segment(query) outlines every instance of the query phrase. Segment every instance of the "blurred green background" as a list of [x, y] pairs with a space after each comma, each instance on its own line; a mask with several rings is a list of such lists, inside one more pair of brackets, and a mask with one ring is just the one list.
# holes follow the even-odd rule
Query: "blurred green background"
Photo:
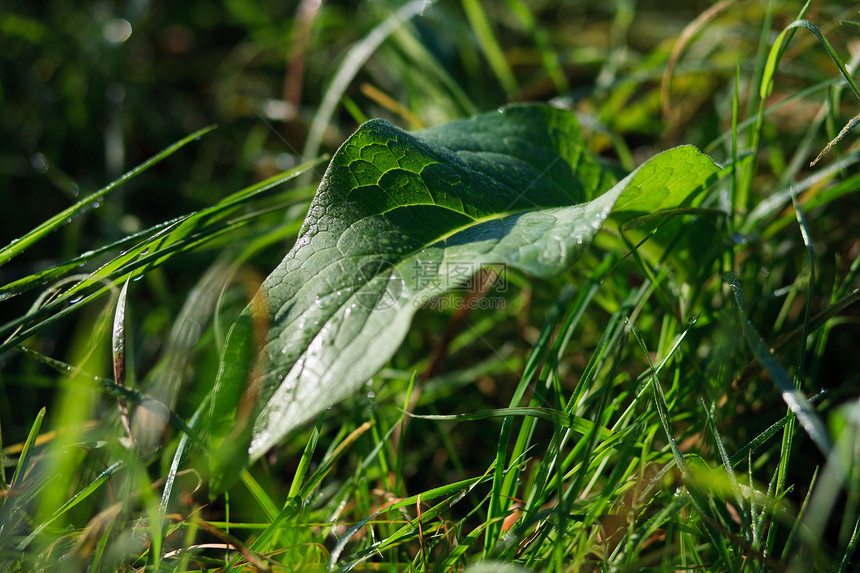
[[[144, 190], [131, 189], [110, 200], [97, 214], [104, 235], [117, 236], [149, 224], [206, 204], [247, 182], [294, 163], [303, 146], [311, 119], [332, 76], [349, 49], [403, 2], [325, 2], [315, 11], [316, 2], [244, 1], [206, 2], [70, 1], [8, 3], [0, 14], [0, 187], [4, 206], [3, 240], [18, 236], [83, 193], [91, 192], [177, 139], [208, 124], [219, 124], [218, 132], [160, 167], [146, 180]], [[646, 3], [529, 1], [534, 29], [511, 9], [517, 2], [484, 2], [484, 8], [515, 72], [516, 93], [505, 90], [480, 52], [458, 2], [439, 1], [413, 20], [414, 35], [394, 35], [360, 71], [346, 93], [360, 112], [368, 116], [382, 115], [407, 124], [366, 94], [369, 86], [407, 106], [423, 124], [434, 124], [517, 100], [545, 100], [558, 95], [582, 98], [595, 92], [595, 80], [615, 47], [626, 46], [630, 62], [672, 37], [709, 4], [705, 2]], [[325, 147], [330, 151], [357, 126], [357, 118], [341, 105], [326, 134]], [[43, 244], [42, 257], [63, 256], [92, 246], [86, 234], [70, 233], [60, 245]], [[420, 50], [427, 50], [464, 94], [455, 97], [421, 57]], [[542, 58], [555, 53], [561, 74], [548, 74]]]

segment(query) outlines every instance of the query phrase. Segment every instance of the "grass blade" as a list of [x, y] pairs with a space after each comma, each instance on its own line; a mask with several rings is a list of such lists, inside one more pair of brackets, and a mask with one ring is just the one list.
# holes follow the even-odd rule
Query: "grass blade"
[[[126, 386], [126, 349], [125, 322], [126, 302], [129, 283], [128, 278], [119, 293], [117, 300], [112, 332], [112, 354], [114, 381], [121, 386]], [[128, 437], [132, 440], [132, 435], [129, 417], [128, 405], [126, 399], [120, 398], [118, 402], [121, 421]]]
[[92, 208], [97, 207], [104, 196], [132, 178], [153, 166], [174, 153], [189, 143], [214, 130], [216, 126], [209, 126], [193, 133], [178, 141], [101, 189], [47, 220], [28, 233], [19, 238], [14, 240], [8, 245], [0, 250], [0, 266], [2, 266], [48, 234], [71, 222], [73, 218]]
[[[260, 194], [303, 173], [323, 161], [322, 157], [288, 170], [233, 194], [214, 205], [173, 220], [170, 224], [158, 226], [158, 230], [89, 274], [81, 276], [71, 288], [53, 297], [50, 303], [38, 306], [26, 314], [0, 326], [0, 335], [11, 333], [0, 345], [0, 352], [16, 346], [37, 332], [104, 294], [118, 282], [142, 275], [184, 253], [194, 250], [247, 224], [255, 217], [263, 215], [267, 211], [257, 211], [245, 216], [230, 218], [238, 208]], [[35, 283], [17, 286], [13, 294], [33, 287]], [[66, 262], [58, 273], [51, 274], [49, 278], [55, 278], [67, 270]], [[70, 305], [69, 300], [76, 300], [75, 304]], [[39, 282], [49, 279], [42, 277]]]
[[[120, 385], [112, 380], [93, 375], [59, 360], [46, 356], [33, 349], [21, 346], [19, 350], [52, 368], [58, 372], [71, 378], [89, 379], [96, 383], [96, 388], [106, 393], [133, 403], [139, 406], [149, 403], [157, 402], [163, 406], [163, 404], [144, 393], [129, 387]], [[196, 433], [184, 420], [171, 410], [169, 414], [169, 422], [174, 428], [187, 434], [193, 438], [199, 440]]]
[[462, 6], [480, 47], [504, 90], [510, 96], [516, 94], [519, 90], [515, 76], [493, 32], [480, 0], [462, 0]]
[[675, 462], [680, 471], [691, 501], [699, 514], [714, 548], [723, 560], [724, 566], [728, 571], [735, 571], [736, 567], [728, 551], [722, 535], [715, 526], [716, 520], [704, 494], [693, 478], [691, 470], [677, 444], [670, 425], [668, 405], [648, 350], [641, 335], [636, 327], [631, 325], [632, 332], [649, 363], [652, 380], [652, 387], [657, 413]]
[[732, 272], [724, 273], [724, 279], [731, 288], [737, 304], [742, 330], [747, 343], [755, 358], [766, 370], [776, 385], [789, 409], [795, 416], [812, 440], [825, 456], [829, 455], [832, 447], [824, 425], [807, 399], [794, 385], [791, 378], [782, 366], [770, 352], [768, 347], [754, 328], [747, 317], [744, 307], [742, 288], [738, 277]]
[[76, 493], [60, 507], [45, 521], [35, 528], [31, 534], [18, 544], [17, 549], [21, 551], [25, 550], [34, 539], [51, 523], [72, 508], [90, 496], [106, 481], [115, 473], [126, 464], [121, 460], [116, 462], [106, 469], [100, 474], [89, 484], [83, 489]]
[[31, 449], [35, 443], [40, 431], [41, 425], [47, 409], [42, 408], [38, 413], [21, 451], [10, 485], [10, 490], [15, 491], [20, 489], [23, 479], [30, 467]]
[[403, 6], [375, 28], [362, 40], [354, 45], [339, 66], [332, 79], [313, 119], [303, 151], [303, 157], [313, 157], [317, 155], [322, 142], [323, 134], [351, 81], [382, 43], [403, 24], [425, 9], [428, 4], [427, 0], [413, 0]]
[[570, 429], [582, 435], [587, 435], [591, 432], [596, 431], [598, 437], [604, 440], [613, 437], [611, 430], [597, 425], [593, 421], [558, 410], [538, 407], [513, 407], [509, 408], [501, 408], [454, 415], [421, 415], [403, 412], [414, 418], [444, 421], [472, 421], [498, 417], [521, 416], [536, 418]]

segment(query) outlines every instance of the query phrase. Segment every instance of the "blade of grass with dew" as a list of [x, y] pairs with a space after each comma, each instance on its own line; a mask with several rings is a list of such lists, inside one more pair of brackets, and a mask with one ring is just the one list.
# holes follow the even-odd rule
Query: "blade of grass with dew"
[[51, 232], [71, 222], [72, 218], [77, 216], [90, 209], [96, 207], [104, 196], [122, 184], [168, 157], [189, 143], [214, 130], [216, 126], [209, 126], [193, 133], [178, 141], [101, 189], [92, 194], [44, 222], [28, 233], [14, 240], [8, 245], [0, 250], [0, 266], [5, 264]]
[[740, 72], [740, 63], [737, 62], [736, 67], [735, 82], [732, 101], [731, 148], [731, 155], [730, 178], [731, 184], [730, 203], [726, 211], [731, 215], [726, 219], [727, 227], [727, 232], [730, 236], [735, 230], [740, 214], [748, 212], [749, 196], [749, 188], [745, 186], [740, 186], [738, 176], [738, 132], [740, 88], [741, 77]]
[[212, 206], [190, 213], [179, 221], [175, 227], [168, 232], [159, 235], [101, 267], [93, 274], [97, 276], [112, 276], [121, 275], [141, 267], [152, 268], [167, 261], [165, 255], [193, 249], [210, 240], [244, 223], [261, 213], [255, 213], [230, 219], [238, 209], [259, 195], [310, 170], [324, 161], [326, 157], [320, 157], [273, 176], [230, 195]]
[[[807, 187], [808, 191], [802, 195], [802, 206], [808, 211], [829, 204], [843, 196], [856, 193], [860, 179], [860, 173], [839, 181], [834, 181], [831, 185], [828, 181], [823, 185], [815, 185], [811, 187]], [[786, 227], [796, 222], [796, 215], [786, 207], [782, 213], [767, 225], [760, 233], [760, 238], [765, 240], [770, 239]], [[856, 164], [860, 159], [860, 153], [854, 153], [833, 163], [821, 171], [832, 175], [838, 172], [842, 173], [842, 168]], [[794, 194], [798, 194], [802, 190], [795, 185]], [[781, 193], [780, 199], [785, 198], [785, 194]], [[787, 187], [785, 193], [792, 188]], [[816, 183], [823, 183], [819, 179]], [[836, 169], [830, 169], [835, 165]]]
[[[491, 466], [483, 475], [434, 488], [398, 501], [357, 524], [344, 535], [331, 555], [330, 565], [335, 564], [349, 539], [374, 517], [382, 513], [408, 507], [413, 507], [420, 501], [427, 501], [443, 497], [447, 498], [429, 510], [422, 513], [420, 521], [432, 519], [461, 499], [469, 492], [479, 485], [489, 480], [493, 470]], [[369, 546], [345, 568], [349, 570], [384, 549], [397, 545], [410, 536], [416, 533], [418, 518], [395, 531], [392, 535]], [[493, 523], [487, 520], [486, 524]]]
[[116, 462], [102, 472], [89, 484], [81, 490], [76, 493], [61, 506], [46, 520], [40, 524], [25, 538], [15, 547], [18, 551], [24, 551], [35, 538], [37, 538], [48, 525], [97, 491], [101, 485], [115, 474], [119, 470], [126, 464], [121, 460]]
[[[322, 431], [322, 427], [326, 416], [324, 411], [319, 417], [309, 439], [306, 443], [293, 476], [287, 498], [281, 511], [285, 511], [292, 506], [303, 504], [301, 497], [302, 485], [306, 477]], [[266, 551], [271, 547], [281, 544], [283, 533], [283, 527], [275, 530], [271, 542], [267, 545], [260, 546], [260, 551]], [[280, 511], [274, 506], [274, 512], [273, 516], [270, 509], [265, 509], [270, 524], [279, 519]], [[246, 470], [242, 476], [244, 481], [244, 476], [249, 475]], [[258, 501], [262, 507], [263, 502]]]
[[[781, 52], [782, 44], [786, 43], [786, 34], [797, 28], [803, 28], [808, 30], [816, 36], [857, 98], [860, 99], [860, 88], [846, 68], [827, 39], [813, 23], [804, 19], [798, 19], [793, 22], [780, 34], [771, 50], [765, 70], [765, 81], [763, 81], [761, 95], [763, 100], [769, 94], [773, 86], [773, 77], [776, 68], [778, 56]], [[830, 142], [810, 164], [812, 167], [850, 131], [860, 122], [860, 115], [853, 118], [840, 132], [835, 139]]]
[[[750, 211], [744, 222], [742, 229], [743, 234], [749, 234], [766, 219], [778, 211], [784, 209], [791, 200], [792, 195], [821, 184], [828, 179], [854, 165], [860, 160], [860, 153], [855, 153], [832, 164], [801, 181], [774, 192], [764, 199]], [[781, 222], [778, 226], [761, 231], [763, 238], [768, 239], [786, 223], [795, 217], [786, 217], [785, 222]]]
[[736, 571], [736, 566], [730, 555], [720, 531], [715, 526], [716, 520], [706, 499], [693, 479], [691, 471], [673, 436], [669, 420], [668, 407], [656, 371], [651, 363], [649, 352], [641, 335], [635, 326], [631, 324], [630, 328], [650, 366], [653, 378], [652, 387], [657, 414], [666, 436], [671, 451], [686, 487], [691, 502], [702, 519], [702, 523], [717, 553], [723, 561], [723, 566], [730, 571]]
[[[373, 447], [365, 453], [355, 478], [345, 480], [340, 488], [331, 496], [331, 500], [339, 500], [343, 503], [355, 495], [355, 488], [363, 475], [367, 475], [374, 470], [372, 466], [376, 465], [375, 471], [379, 472], [382, 465], [379, 460], [382, 456], [383, 446], [388, 443], [397, 428], [397, 424], [392, 424], [384, 434], [380, 435], [378, 441], [375, 433], [371, 438]], [[373, 513], [370, 518], [361, 520], [361, 525], [370, 522], [377, 516], [387, 512], [400, 509], [404, 501], [401, 497], [392, 505], [386, 505], [381, 509]], [[382, 422], [382, 416], [375, 416], [371, 421], [371, 431]], [[444, 494], [436, 491], [430, 493], [432, 499]], [[426, 499], [424, 492], [415, 496], [422, 500]], [[362, 527], [356, 524], [350, 531], [355, 532]], [[379, 531], [380, 537], [386, 534], [384, 528]], [[337, 519], [338, 509], [332, 515], [332, 519]], [[391, 462], [387, 462], [385, 466], [390, 466]], [[413, 500], [412, 506], [418, 502]], [[331, 455], [330, 451], [327, 456]], [[410, 504], [405, 504], [404, 507]]]
[[[524, 515], [537, 515], [546, 501], [547, 494], [555, 488], [559, 489], [558, 494], [559, 499], [563, 499], [563, 493], [560, 489], [563, 483], [563, 475], [566, 470], [565, 460], [558, 457], [571, 436], [571, 431], [556, 427], [552, 439], [535, 476], [534, 484], [528, 488], [529, 494], [523, 509]], [[591, 380], [596, 371], [595, 365], [599, 363], [606, 347], [607, 337], [612, 340], [615, 329], [611, 324], [606, 329], [597, 349], [593, 353], [576, 389], [591, 387]], [[611, 451], [619, 447], [623, 448], [623, 442], [629, 438], [621, 433], [614, 434], [615, 440], [601, 442], [593, 447], [593, 451], [602, 450], [611, 456]], [[566, 413], [573, 415], [574, 408], [579, 406], [579, 392], [574, 390], [565, 408]], [[576, 447], [585, 452], [583, 445], [589, 443], [593, 435], [590, 431]], [[553, 353], [566, 346], [568, 336], [560, 337], [555, 340], [558, 346]], [[499, 556], [512, 557], [517, 545], [509, 545], [504, 551]], [[584, 301], [591, 298], [600, 282], [595, 282], [590, 290], [582, 293], [586, 295]], [[604, 262], [604, 271], [596, 271], [595, 276], [602, 276], [612, 261], [608, 257]], [[568, 461], [587, 459], [587, 455], [578, 453], [569, 457]], [[600, 459], [607, 459], [600, 453], [591, 456], [591, 463], [599, 463]], [[578, 314], [580, 310], [575, 305], [569, 310]], [[532, 557], [538, 557], [536, 551]], [[552, 475], [553, 467], [556, 473]]]
[[512, 407], [508, 408], [501, 408], [454, 415], [423, 415], [406, 413], [409, 417], [428, 420], [449, 421], [471, 421], [502, 417], [513, 417], [518, 416], [534, 418], [550, 422], [583, 435], [596, 431], [599, 437], [604, 440], [613, 437], [612, 432], [604, 427], [598, 426], [592, 421], [578, 416], [571, 415], [566, 412], [549, 408], [533, 407]]
[[[774, 42], [767, 57], [767, 61], [761, 77], [761, 82], [759, 86], [759, 95], [762, 102], [769, 96], [773, 89], [774, 77], [779, 63], [789, 43], [793, 37], [795, 32], [795, 24], [803, 19], [811, 6], [813, 0], [807, 0], [792, 24], [783, 30]], [[771, 30], [767, 30], [768, 34]]]
[[[794, 29], [786, 29], [777, 39], [769, 52], [767, 61], [764, 65], [761, 76], [755, 77], [759, 82], [758, 89], [759, 97], [758, 110], [755, 116], [755, 126], [749, 133], [747, 141], [747, 150], [751, 152], [748, 161], [744, 161], [739, 178], [739, 192], [742, 196], [749, 197], [755, 175], [758, 155], [764, 124], [766, 101], [773, 88], [775, 70], [785, 52], [788, 43], [794, 35]], [[768, 15], [765, 19], [766, 28], [762, 30], [761, 42], [765, 42], [765, 36], [770, 36], [775, 2], [773, 0], [769, 0], [768, 7]], [[812, 0], [808, 0], [800, 10], [796, 19], [803, 19], [812, 4]], [[760, 68], [765, 54], [765, 50], [759, 50], [756, 68]]]
[[[27, 438], [24, 443], [18, 458], [9, 487], [10, 491], [19, 491], [23, 489], [22, 484], [25, 477], [30, 469], [30, 462], [32, 454], [32, 448], [36, 442], [46, 410], [43, 406], [39, 411], [32, 425]], [[0, 500], [5, 506], [10, 497], [3, 496]]]
[[[49, 304], [31, 309], [27, 314], [12, 320], [0, 327], [0, 334], [12, 333], [4, 342], [0, 343], [0, 351], [6, 350], [18, 344], [49, 325], [99, 297], [129, 276], [137, 277], [165, 263], [172, 258], [199, 248], [207, 243], [232, 232], [249, 223], [250, 219], [260, 214], [253, 215], [208, 228], [172, 243], [162, 248], [157, 242], [161, 237], [156, 237], [137, 246], [89, 275], [76, 275], [62, 280], [67, 282], [71, 279], [77, 281], [76, 286], [59, 296], [53, 298]], [[104, 283], [108, 285], [89, 291], [82, 291], [87, 285]], [[297, 227], [293, 226], [288, 228], [294, 233]], [[155, 243], [153, 252], [148, 252]], [[170, 232], [167, 228], [164, 233]]]
[[[860, 288], [845, 295], [837, 301], [815, 315], [809, 320], [809, 331], [813, 332], [824, 326], [833, 318], [860, 301]], [[771, 354], [779, 355], [798, 343], [805, 326], [801, 324], [779, 338], [770, 349]], [[732, 384], [739, 383], [747, 378], [754, 372], [756, 362], [751, 362]]]
[[[569, 508], [577, 506], [572, 499], [579, 497], [581, 485], [588, 482], [587, 475], [596, 470], [606, 458], [600, 453], [602, 446], [608, 442], [597, 443], [597, 427], [607, 422], [601, 416], [608, 398], [608, 392], [599, 392], [597, 412], [589, 413], [596, 423], [588, 433], [576, 443], [566, 456], [555, 464], [556, 472], [551, 474], [547, 468], [539, 468], [538, 475], [545, 475], [546, 483], [541, 487], [546, 493], [555, 490], [557, 498], [552, 511], [558, 518], [552, 527], [543, 527], [534, 543], [535, 550], [529, 559], [545, 558], [538, 553], [542, 545], [553, 535], [566, 536], [568, 517], [581, 521], [590, 519], [586, 516], [574, 518], [568, 515]], [[612, 343], [604, 345], [603, 340], [618, 340], [615, 329], [611, 327], [604, 331], [603, 339], [592, 356], [581, 381], [600, 368], [591, 366], [602, 362], [605, 351]], [[508, 534], [495, 547], [494, 556], [501, 558], [513, 558], [517, 550], [518, 543]], [[553, 560], [576, 561], [581, 556], [568, 554], [569, 548], [562, 544], [551, 544], [548, 549]], [[540, 497], [530, 494], [527, 504], [523, 509], [524, 515], [539, 515], [543, 504]], [[554, 447], [552, 443], [550, 447], [561, 451], [570, 436], [570, 431], [564, 431]], [[567, 411], [571, 411], [577, 400], [572, 397], [568, 402]], [[541, 371], [541, 380], [546, 380], [548, 369]], [[525, 532], [525, 524], [516, 530]], [[616, 440], [611, 440], [612, 444], [616, 445]], [[526, 439], [531, 440], [530, 432]], [[557, 437], [559, 432], [553, 431]]]
[[[850, 459], [856, 456], [856, 450], [857, 436], [848, 436], [844, 443], [841, 435], [837, 440], [836, 444], [826, 457], [826, 461], [818, 479], [818, 483], [812, 493], [809, 502], [808, 510], [803, 517], [799, 532], [806, 546], [816, 550], [825, 543], [837, 543], [836, 539], [832, 539], [828, 531], [828, 521], [833, 517], [843, 517], [846, 509], [845, 502], [839, 499], [845, 494], [851, 495], [847, 490], [846, 479], [848, 475]], [[846, 452], [850, 456], [848, 461], [843, 457]], [[800, 551], [794, 555], [796, 560], [800, 557]], [[857, 407], [855, 402], [851, 407]]]
[[795, 377], [795, 385], [800, 388], [805, 374], [804, 370], [807, 342], [810, 334], [809, 326], [812, 314], [812, 305], [816, 285], [815, 256], [813, 244], [811, 238], [810, 231], [803, 212], [796, 198], [796, 195], [792, 195], [792, 200], [798, 224], [803, 242], [805, 246], [809, 265], [809, 276], [807, 298], [804, 315], [803, 324], [803, 333], [800, 340], [800, 349], [797, 370]]
[[723, 441], [721, 437], [711, 408], [708, 407], [703, 398], [700, 401], [706, 415], [709, 429], [712, 435], [721, 459], [739, 510], [743, 520], [746, 521], [746, 513], [744, 499], [739, 483], [735, 474]]
[[[776, 2], [773, 0], [769, 0], [767, 5], [759, 34], [759, 40], [756, 52], [752, 81], [747, 89], [745, 114], [752, 120], [756, 121], [756, 106], [757, 100], [755, 96], [760, 93], [761, 88], [767, 64], [769, 51], [768, 48], [769, 41], [773, 34], [773, 24], [776, 8]], [[802, 7], [799, 18], [805, 16], [805, 9]], [[763, 100], [759, 98], [758, 103], [763, 109]], [[765, 113], [763, 113], [761, 117], [763, 120]]]
[[[74, 380], [78, 378], [96, 383], [96, 388], [110, 395], [126, 400], [135, 404], [140, 405], [153, 400], [151, 397], [135, 389], [119, 385], [109, 379], [93, 375], [59, 360], [47, 356], [31, 348], [22, 346], [17, 349]], [[198, 441], [197, 435], [188, 425], [185, 421], [174, 412], [170, 410], [169, 421], [174, 428], [187, 434]]]
[[[331, 556], [329, 560], [329, 565], [332, 569], [339, 560], [349, 540], [365, 526], [381, 514], [403, 508], [415, 506], [419, 499], [426, 501], [446, 496], [453, 500], [462, 498], [465, 493], [473, 489], [478, 485], [488, 480], [492, 467], [481, 476], [462, 480], [436, 488], [399, 500], [391, 505], [379, 510], [372, 515], [360, 521], [351, 527], [339, 540], [331, 552]], [[359, 563], [366, 560], [374, 554], [384, 539], [365, 549], [363, 556], [359, 557], [343, 570], [349, 570]], [[403, 526], [402, 531], [409, 526]]]
[[543, 66], [558, 93], [563, 94], [570, 91], [570, 85], [560, 62], [559, 55], [552, 45], [547, 31], [544, 26], [539, 26], [529, 6], [522, 0], [505, 0], [509, 10], [519, 19], [521, 24], [529, 31], [536, 47], [540, 53]]
[[4, 553], [16, 551], [14, 545], [18, 532], [18, 528], [23, 526], [25, 521], [29, 516], [28, 506], [44, 488], [47, 484], [47, 480], [38, 475], [34, 470], [37, 464], [32, 462], [33, 449], [37, 443], [40, 430], [46, 411], [43, 407], [38, 413], [21, 448], [9, 487], [3, 491], [0, 497], [0, 552]]
[[[605, 442], [598, 441], [597, 424], [593, 429], [578, 442], [565, 461], [565, 469], [570, 468], [566, 475], [562, 476], [562, 467], [559, 468], [557, 483], [560, 499], [558, 517], [558, 522], [555, 527], [558, 536], [563, 536], [568, 526], [568, 508], [577, 507], [577, 500], [590, 497], [590, 490], [594, 485], [609, 454], [604, 447]], [[618, 372], [626, 347], [626, 337], [620, 336], [612, 354], [612, 359], [606, 374], [606, 380], [612, 381], [595, 392], [593, 396], [591, 416], [602, 425], [609, 421], [604, 417], [609, 404], [614, 398], [613, 389], [617, 380]], [[598, 524], [606, 501], [603, 495], [607, 490], [603, 491], [594, 500], [582, 522], [585, 528]], [[568, 558], [562, 545], [554, 545], [551, 552], [553, 561], [559, 566]], [[578, 562], [583, 558], [583, 546], [579, 543], [579, 549], [575, 556]]]
[[253, 499], [263, 511], [270, 522], [277, 518], [279, 511], [277, 507], [265, 490], [247, 470], [241, 475], [241, 480]]
[[[299, 175], [318, 163], [320, 160], [305, 163], [234, 194], [213, 206], [180, 218], [107, 263], [104, 264], [49, 304], [0, 326], [0, 336], [13, 332], [0, 346], [0, 352], [12, 348], [44, 328], [102, 295], [111, 287], [104, 286], [88, 292], [83, 290], [95, 282], [106, 280], [113, 284], [126, 279], [128, 275], [137, 277], [183, 254], [194, 250], [249, 223], [254, 218], [260, 216], [265, 212], [257, 212], [231, 219], [227, 218], [232, 212], [257, 195]], [[69, 300], [76, 300], [75, 304], [69, 305]]]
[[787, 562], [791, 550], [798, 551], [793, 546], [794, 540], [800, 531], [807, 511], [809, 506], [809, 502], [815, 490], [820, 468], [816, 467], [813, 472], [810, 482], [799, 511], [795, 518], [792, 526], [786, 539], [780, 559], [783, 562]]
[[[484, 557], [487, 558], [494, 544], [498, 541], [501, 531], [501, 521], [506, 515], [510, 502], [514, 495], [511, 490], [515, 487], [516, 479], [513, 471], [506, 475], [509, 443], [514, 418], [508, 417], [503, 422], [498, 443], [490, 504], [488, 510], [487, 520], [495, 523], [487, 529], [487, 534], [485, 538]], [[510, 401], [510, 407], [518, 407], [533, 379], [538, 372], [539, 365], [550, 348], [551, 335], [561, 317], [561, 306], [557, 304], [552, 307], [539, 337], [532, 350], [514, 394]], [[515, 459], [523, 453], [525, 446], [522, 442], [525, 434], [521, 433], [509, 459]]]
[[211, 395], [207, 395], [190, 419], [187, 425], [191, 432], [187, 432], [183, 433], [179, 440], [176, 451], [174, 453], [169, 470], [166, 477], [159, 506], [159, 519], [164, 520], [168, 512], [173, 499], [173, 491], [176, 478], [179, 474], [189, 453], [190, 445], [194, 442], [192, 432], [197, 432], [211, 399]]
[[91, 261], [113, 251], [119, 251], [128, 249], [142, 242], [175, 225], [186, 217], [182, 216], [159, 224], [119, 240], [106, 246], [87, 252], [67, 261], [0, 286], [0, 301], [6, 300], [35, 288], [43, 286], [64, 276]]
[[[207, 224], [216, 230], [223, 230], [214, 224], [224, 221], [238, 209], [259, 195], [315, 167], [325, 160], [324, 156], [304, 163], [230, 195], [214, 205], [158, 225], [97, 250], [37, 274], [6, 285], [0, 288], [0, 301], [50, 280], [58, 278], [68, 269], [75, 268], [95, 257], [111, 250], [124, 249], [134, 243], [138, 243], [132, 248], [121, 252], [119, 256], [108, 263], [101, 266], [93, 275], [122, 274], [128, 271], [128, 265], [148, 252], [155, 244], [164, 248], [172, 243], [188, 237], [199, 239], [206, 230]], [[155, 259], [155, 248], [148, 260]], [[75, 292], [69, 292], [66, 297], [74, 296]]]
[[[310, 476], [297, 495], [290, 498], [277, 516], [255, 540], [250, 546], [251, 551], [262, 552], [267, 551], [284, 526], [301, 508], [304, 502], [317, 487], [324, 477], [330, 472], [334, 465], [348, 450], [370, 427], [370, 423], [365, 423], [355, 430], [340, 443], [336, 447], [332, 454], [326, 457], [314, 473]], [[224, 572], [228, 573], [235, 570], [232, 563]]]
[[[548, 479], [542, 489], [548, 492], [556, 488], [561, 506], [570, 506], [572, 498], [579, 496], [581, 484], [587, 483], [587, 474], [593, 462], [600, 463], [601, 456], [595, 454], [602, 446], [596, 442], [596, 424], [593, 429], [575, 444], [573, 448], [561, 462], [556, 465], [556, 474], [551, 474], [541, 467], [539, 474], [546, 473]], [[628, 311], [629, 299], [611, 318], [577, 385], [569, 398], [565, 410], [572, 413], [575, 408], [585, 408], [580, 403], [582, 392], [591, 387], [598, 372], [602, 370], [611, 352], [614, 357], [609, 371], [614, 372], [623, 351], [623, 338], [619, 324], [620, 316]], [[538, 512], [542, 504], [540, 496], [532, 495], [524, 510], [531, 514]], [[597, 395], [598, 411], [590, 414], [596, 421], [604, 410], [608, 395], [605, 391]], [[570, 432], [565, 432], [557, 447], [560, 451], [570, 437]], [[545, 529], [541, 534], [541, 540], [551, 534], [549, 529]], [[617, 433], [616, 438], [623, 439], [622, 433]], [[563, 532], [564, 528], [560, 523], [558, 530]], [[565, 487], [565, 480], [573, 481]], [[608, 377], [613, 378], [611, 372]]]
[[[835, 81], [832, 86], [828, 88], [825, 97], [825, 101], [820, 107], [814, 118], [810, 120], [803, 135], [794, 146], [790, 160], [779, 176], [777, 187], [784, 187], [799, 178], [801, 172], [808, 167], [810, 154], [817, 143], [822, 126], [825, 126], [828, 131], [834, 130], [831, 126], [838, 122], [837, 115], [839, 108], [838, 100], [843, 91], [843, 82]], [[848, 69], [854, 70], [860, 62], [860, 52], [856, 52], [848, 62]], [[779, 149], [781, 143], [772, 142], [772, 147]]]
[[455, 546], [440, 564], [439, 570], [444, 572], [451, 571], [457, 571], [456, 567], [464, 557], [467, 551], [474, 545], [478, 544], [480, 537], [484, 534], [485, 530], [492, 522], [484, 519], [480, 524], [471, 530], [464, 538], [460, 538]]
[[[117, 298], [112, 331], [112, 359], [114, 379], [115, 383], [120, 386], [126, 386], [126, 343], [125, 326], [126, 304], [129, 280], [125, 281]], [[118, 404], [121, 422], [128, 438], [133, 440], [129, 418], [128, 405], [126, 399], [120, 398]]]
[[860, 289], [857, 289], [847, 294], [823, 310], [815, 314], [809, 321], [809, 326], [806, 327], [802, 324], [796, 327], [778, 339], [771, 350], [775, 353], [780, 353], [786, 350], [786, 348], [798, 343], [804, 331], [813, 332], [820, 328], [833, 318], [860, 301]]
[[780, 392], [784, 401], [821, 452], [826, 456], [830, 453], [832, 447], [823, 424], [805, 396], [796, 388], [789, 375], [770, 352], [768, 348], [748, 319], [744, 307], [742, 287], [738, 278], [734, 273], [728, 272], [724, 274], [724, 281], [731, 287], [738, 309], [743, 335], [755, 358], [767, 371]]
[[[786, 97], [764, 108], [762, 115], [762, 119], [768, 117], [777, 112], [782, 108], [798, 102], [807, 100], [811, 96], [823, 92], [829, 88], [838, 84], [840, 80], [832, 78], [817, 83], [807, 88], [792, 93]], [[703, 152], [710, 154], [721, 144], [730, 139], [733, 135], [731, 130], [726, 130], [712, 140], [702, 148]], [[756, 125], [758, 118], [757, 116], [753, 116], [738, 122], [738, 136], [749, 128]], [[748, 152], [740, 154], [740, 160], [748, 156]]]
[[[747, 459], [747, 457], [767, 442], [782, 429], [794, 418], [794, 414], [788, 413], [781, 419], [774, 423], [751, 440], [732, 455], [729, 461], [732, 467], [736, 466]], [[810, 399], [810, 403], [814, 403], [825, 395], [821, 392]]]
[[860, 518], [855, 523], [854, 528], [840, 563], [838, 573], [842, 573], [846, 571], [851, 562], [854, 553], [860, 541]]
[[312, 461], [312, 456], [316, 448], [321, 432], [323, 423], [325, 419], [325, 413], [321, 413], [312, 432], [311, 436], [306, 444], [293, 477], [288, 494], [288, 499], [285, 506], [290, 503], [293, 498], [300, 495], [302, 486], [308, 470]]

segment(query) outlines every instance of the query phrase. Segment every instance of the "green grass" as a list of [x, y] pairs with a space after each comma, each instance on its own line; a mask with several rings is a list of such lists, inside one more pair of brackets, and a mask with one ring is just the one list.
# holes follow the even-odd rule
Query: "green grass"
[[[0, 192], [3, 248], [0, 252], [0, 561], [4, 570], [133, 571], [373, 570], [392, 571], [679, 571], [856, 571], [860, 523], [860, 379], [856, 366], [860, 259], [857, 146], [848, 132], [811, 168], [809, 164], [860, 110], [854, 81], [857, 7], [835, 3], [736, 3], [695, 19], [709, 6], [689, 4], [440, 0], [429, 2], [324, 3], [316, 13], [283, 2], [227, 2], [207, 10], [149, 5], [141, 11], [59, 3], [44, 15], [25, 5], [0, 14]], [[538, 279], [512, 267], [495, 269], [497, 283], [447, 294], [443, 302], [503, 300], [503, 307], [420, 309], [386, 366], [349, 397], [287, 435], [220, 494], [210, 484], [211, 443], [212, 389], [232, 323], [294, 242], [328, 158], [364, 118], [382, 117], [408, 130], [438, 125], [513, 102], [549, 101], [576, 114], [590, 151], [626, 171], [679, 144], [694, 144], [728, 169], [708, 186], [699, 204], [604, 227], [576, 265], [555, 279]], [[125, 42], [109, 41], [119, 17], [134, 29]], [[241, 437], [223, 427], [226, 444]], [[253, 409], [240, 397], [239, 417]]]

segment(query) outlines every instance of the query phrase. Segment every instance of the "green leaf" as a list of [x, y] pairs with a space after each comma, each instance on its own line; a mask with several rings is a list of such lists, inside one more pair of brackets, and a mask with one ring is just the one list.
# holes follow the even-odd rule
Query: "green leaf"
[[238, 419], [236, 399], [244, 391], [234, 386], [252, 379], [251, 395], [258, 394], [249, 449], [250, 459], [258, 458], [288, 432], [354, 392], [389, 360], [407, 333], [413, 315], [427, 300], [463, 285], [482, 265], [503, 264], [544, 278], [567, 271], [592, 240], [618, 201], [634, 211], [677, 207], [720, 168], [691, 146], [663, 152], [616, 184], [613, 172], [588, 152], [573, 114], [553, 107], [529, 105], [512, 107], [410, 134], [380, 119], [364, 123], [335, 154], [311, 205], [295, 246], [263, 284], [254, 304], [266, 306], [268, 331], [253, 368], [237, 364], [236, 357], [247, 352], [250, 306], [228, 339], [214, 404], [213, 447], [242, 435], [226, 422]]
[[664, 161], [648, 161], [638, 169], [636, 181], [629, 184], [614, 206], [613, 218], [631, 218], [637, 215], [672, 209], [688, 204], [694, 195], [690, 191], [703, 189], [705, 184], [722, 174], [722, 169], [717, 168], [712, 159], [691, 146], [684, 146], [671, 150], [671, 164]]

